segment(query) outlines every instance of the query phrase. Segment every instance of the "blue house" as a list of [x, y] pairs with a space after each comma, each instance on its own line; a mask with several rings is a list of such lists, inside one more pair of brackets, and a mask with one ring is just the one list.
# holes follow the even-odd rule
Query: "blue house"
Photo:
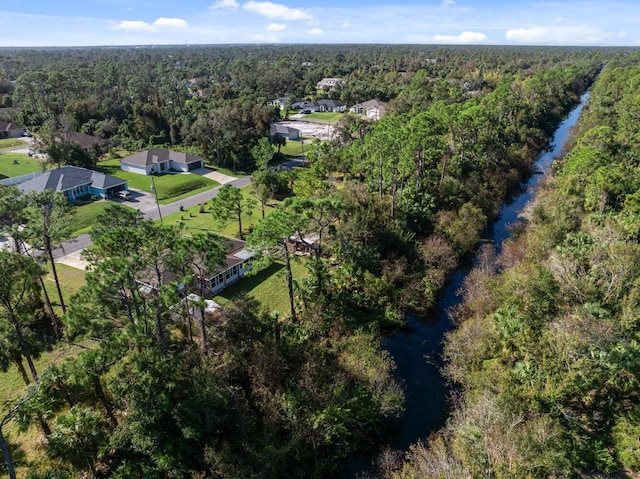
[[85, 196], [97, 196], [105, 199], [113, 196], [119, 191], [128, 189], [128, 182], [119, 178], [95, 171], [73, 166], [64, 166], [60, 168], [39, 173], [16, 185], [20, 190], [26, 193], [48, 190], [65, 193], [70, 203]]

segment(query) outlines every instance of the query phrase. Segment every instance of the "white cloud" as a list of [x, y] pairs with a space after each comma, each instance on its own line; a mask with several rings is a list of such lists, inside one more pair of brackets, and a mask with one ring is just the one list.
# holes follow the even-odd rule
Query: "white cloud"
[[449, 6], [455, 5], [455, 0], [441, 0], [441, 5], [444, 9], [445, 8]]
[[236, 10], [239, 6], [238, 2], [235, 0], [217, 0], [214, 4], [209, 7], [212, 10], [223, 9], [227, 9]]
[[265, 28], [270, 31], [282, 31], [286, 29], [286, 25], [284, 24], [270, 23], [272, 24], [268, 24]]
[[188, 27], [188, 22], [182, 19], [178, 18], [172, 18], [160, 17], [152, 24], [157, 27], [180, 28], [184, 28]]
[[312, 35], [319, 35], [323, 34], [323, 31], [319, 28], [314, 28], [308, 31], [308, 33]]
[[347, 22], [344, 22], [340, 24], [341, 28], [347, 29], [347, 28], [351, 27], [351, 23]]
[[291, 8], [284, 5], [272, 3], [267, 1], [263, 2], [259, 2], [251, 0], [243, 5], [243, 8], [248, 11], [262, 15], [268, 18], [277, 19], [275, 18], [286, 20], [311, 20], [312, 16], [300, 9]]
[[188, 27], [187, 21], [177, 18], [170, 18], [160, 17], [151, 24], [143, 21], [123, 21], [111, 24], [111, 29], [139, 32], [154, 32], [164, 28], [184, 28]]
[[482, 43], [488, 40], [487, 36], [483, 33], [473, 32], [463, 32], [459, 35], [442, 35], [438, 34], [433, 37], [433, 41], [437, 43], [469, 44]]
[[507, 30], [505, 34], [505, 38], [510, 41], [525, 44], [539, 44], [582, 45], [601, 44], [607, 39], [619, 36], [621, 33], [609, 33], [596, 28], [585, 26], [568, 26], [564, 27], [554, 26], [549, 27], [538, 27], [511, 29]]

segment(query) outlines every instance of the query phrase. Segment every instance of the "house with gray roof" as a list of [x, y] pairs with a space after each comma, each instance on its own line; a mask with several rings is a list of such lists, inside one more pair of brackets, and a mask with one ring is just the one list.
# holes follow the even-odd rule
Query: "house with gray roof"
[[20, 125], [3, 121], [0, 121], [0, 139], [5, 138], [14, 138], [21, 137], [25, 131], [24, 127]]
[[80, 198], [88, 196], [97, 196], [105, 199], [113, 196], [119, 191], [128, 189], [128, 182], [119, 178], [83, 168], [67, 165], [57, 169], [37, 173], [16, 186], [25, 193], [38, 192], [49, 190], [65, 193], [69, 201], [73, 202]]
[[324, 78], [316, 84], [316, 88], [319, 90], [327, 89], [330, 90], [334, 90], [343, 80], [340, 78]]
[[124, 171], [145, 175], [162, 174], [173, 172], [189, 172], [204, 167], [204, 162], [202, 157], [197, 156], [186, 153], [163, 149], [152, 149], [145, 150], [120, 160], [121, 168]]
[[273, 137], [276, 135], [279, 135], [283, 137], [287, 140], [299, 140], [299, 130], [288, 126], [282, 123], [274, 123], [270, 125], [270, 136]]
[[303, 107], [303, 111], [310, 112], [344, 112], [346, 109], [346, 104], [336, 100], [330, 99], [321, 99], [314, 102], [309, 102], [305, 103]]
[[379, 119], [384, 113], [386, 106], [386, 102], [381, 101], [376, 99], [373, 99], [368, 101], [358, 104], [352, 106], [349, 111], [356, 114], [362, 115], [369, 119]]

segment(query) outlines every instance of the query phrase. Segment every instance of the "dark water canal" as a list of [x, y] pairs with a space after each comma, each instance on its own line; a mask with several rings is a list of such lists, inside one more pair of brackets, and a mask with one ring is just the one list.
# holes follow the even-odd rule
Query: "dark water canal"
[[[454, 327], [448, 312], [459, 303], [461, 298], [456, 294], [473, 265], [467, 265], [456, 270], [446, 287], [444, 294], [432, 316], [422, 319], [411, 317], [407, 318], [407, 328], [390, 336], [384, 341], [383, 346], [391, 354], [397, 365], [396, 376], [404, 382], [406, 396], [405, 411], [395, 437], [389, 437], [389, 446], [395, 449], [407, 450], [409, 445], [427, 437], [432, 432], [444, 426], [449, 412], [448, 396], [450, 391], [440, 372], [442, 365], [443, 340], [445, 333]], [[534, 164], [535, 174], [523, 185], [520, 193], [503, 206], [500, 215], [490, 230], [490, 240], [499, 252], [502, 242], [508, 238], [510, 226], [520, 221], [518, 214], [527, 202], [533, 198], [544, 173], [548, 170], [551, 164], [560, 154], [588, 99], [588, 93], [581, 98], [580, 103], [558, 127], [552, 140], [550, 149], [541, 153]]]

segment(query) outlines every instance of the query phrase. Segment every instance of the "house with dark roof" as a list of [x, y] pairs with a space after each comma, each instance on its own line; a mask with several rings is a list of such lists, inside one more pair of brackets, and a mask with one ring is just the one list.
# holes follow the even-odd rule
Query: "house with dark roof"
[[186, 153], [163, 149], [152, 149], [143, 151], [120, 160], [121, 168], [124, 171], [146, 175], [170, 173], [171, 172], [188, 172], [205, 167], [204, 166], [203, 158]]
[[119, 191], [128, 190], [128, 182], [119, 178], [83, 168], [67, 165], [57, 169], [36, 173], [29, 178], [16, 185], [20, 190], [26, 193], [37, 192], [48, 190], [65, 193], [70, 203], [85, 196], [97, 196], [105, 199], [113, 196]]
[[[245, 275], [251, 268], [251, 261], [253, 254], [246, 250], [244, 241], [235, 238], [219, 236], [226, 250], [225, 263], [218, 267], [214, 273], [207, 277], [203, 278], [196, 278], [196, 281], [204, 281], [204, 288], [208, 293], [215, 294], [219, 292], [229, 285], [237, 281]], [[144, 272], [138, 277], [137, 281], [142, 291], [146, 293], [159, 288], [158, 280], [163, 287], [177, 279], [177, 275], [173, 272], [163, 268], [159, 279], [156, 271], [148, 271]]]
[[92, 149], [102, 146], [105, 143], [103, 139], [90, 135], [78, 132], [68, 132], [64, 134], [64, 138], [74, 143], [83, 150], [87, 153], [91, 153]]
[[0, 121], [0, 139], [5, 138], [14, 138], [21, 137], [25, 131], [24, 127], [20, 125], [3, 121]]
[[332, 99], [323, 99], [313, 102], [309, 102], [305, 103], [303, 107], [303, 111], [312, 112], [344, 112], [346, 109], [346, 104]]
[[251, 261], [253, 254], [249, 251], [245, 249], [245, 242], [239, 239], [228, 237], [222, 237], [223, 243], [226, 248], [227, 254], [225, 258], [225, 264], [218, 268], [215, 274], [207, 278], [204, 278], [205, 284], [205, 288], [213, 294], [217, 293], [229, 285], [243, 277], [251, 268]]
[[299, 130], [288, 126], [282, 123], [274, 123], [270, 125], [270, 136], [273, 137], [279, 135], [283, 137], [287, 140], [299, 140]]
[[358, 104], [354, 105], [350, 107], [349, 111], [356, 114], [362, 115], [369, 119], [379, 119], [384, 113], [386, 106], [386, 102], [381, 101], [376, 99], [374, 99]]

